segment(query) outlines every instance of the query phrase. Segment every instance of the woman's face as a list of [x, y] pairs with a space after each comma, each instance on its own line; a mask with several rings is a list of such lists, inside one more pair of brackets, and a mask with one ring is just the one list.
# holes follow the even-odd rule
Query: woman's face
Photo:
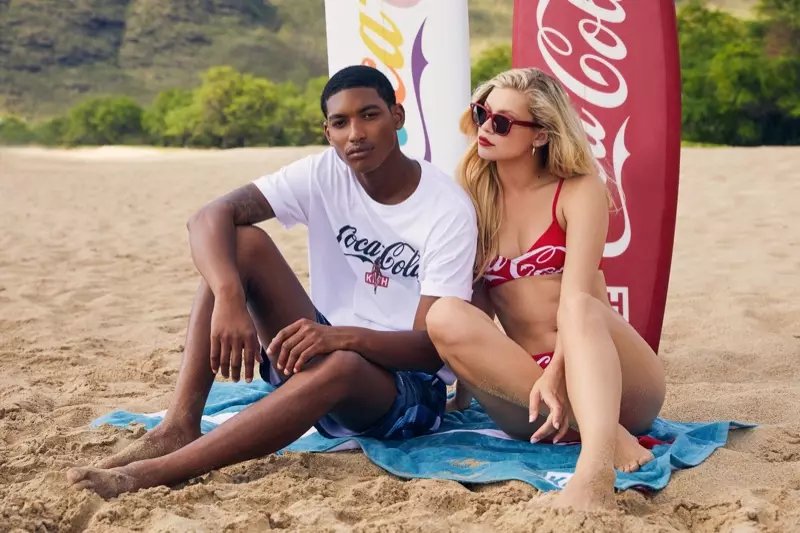
[[[532, 152], [537, 135], [541, 132], [541, 127], [533, 126], [529, 123], [535, 122], [528, 109], [528, 100], [525, 95], [513, 89], [501, 88], [496, 88], [491, 91], [482, 107], [473, 107], [472, 112], [473, 120], [480, 123], [478, 130], [478, 156], [485, 160], [496, 161], [514, 159]], [[513, 121], [523, 121], [529, 124], [518, 124]], [[501, 115], [494, 118], [490, 115]]]

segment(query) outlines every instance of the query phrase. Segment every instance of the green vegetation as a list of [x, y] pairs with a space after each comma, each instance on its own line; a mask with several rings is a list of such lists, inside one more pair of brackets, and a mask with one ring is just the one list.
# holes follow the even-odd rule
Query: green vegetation
[[688, 0], [679, 10], [679, 26], [683, 95], [682, 135], [684, 139], [697, 142], [740, 145], [777, 144], [800, 144], [800, 23], [800, 0], [760, 0], [756, 17], [751, 20], [742, 20], [720, 11], [710, 10], [699, 0]]
[[[289, 81], [302, 86], [311, 78], [327, 74], [326, 32], [323, 0], [0, 0], [0, 111], [33, 120], [42, 120], [61, 115], [84, 99], [111, 94], [125, 94], [142, 106], [149, 105], [160, 91], [172, 89], [194, 89], [203, 73], [214, 66], [227, 65], [239, 71], [280, 83]], [[492, 45], [510, 42], [513, 0], [470, 0], [470, 24], [473, 46], [476, 52]]]
[[[145, 144], [226, 148], [259, 145], [299, 145], [324, 143], [318, 97], [325, 82], [325, 42], [322, 0], [206, 0], [200, 12], [190, 0], [39, 0], [40, 20], [32, 16], [33, 0], [0, 0], [0, 88], [13, 70], [12, 90], [0, 95], [0, 109], [14, 110], [16, 101], [24, 111], [0, 119], [0, 144], [38, 143], [48, 145]], [[700, 0], [680, 0], [678, 14], [683, 93], [683, 138], [687, 146], [782, 144], [800, 144], [800, 0], [717, 0], [707, 4]], [[473, 39], [472, 86], [511, 66], [510, 32], [512, 0], [470, 0], [470, 20]], [[93, 38], [63, 36], [76, 28], [96, 28]], [[71, 15], [50, 26], [45, 20], [67, 10]], [[725, 8], [739, 12], [749, 5], [747, 18], [732, 16]], [[61, 99], [64, 90], [83, 95]], [[199, 84], [189, 80], [200, 69]], [[111, 71], [110, 63], [124, 67]], [[52, 87], [44, 83], [53, 75]]]
[[159, 93], [148, 108], [144, 109], [128, 97], [110, 96], [92, 97], [72, 108], [66, 116], [32, 126], [14, 117], [0, 118], [0, 144], [23, 144], [35, 142], [46, 145], [60, 145], [151, 144], [155, 145], [229, 148], [262, 145], [277, 146], [319, 144], [324, 142], [319, 96], [327, 78], [312, 78], [302, 89], [289, 81], [281, 84], [236, 71], [231, 67], [213, 67], [204, 75], [202, 84], [194, 90], [172, 89]]

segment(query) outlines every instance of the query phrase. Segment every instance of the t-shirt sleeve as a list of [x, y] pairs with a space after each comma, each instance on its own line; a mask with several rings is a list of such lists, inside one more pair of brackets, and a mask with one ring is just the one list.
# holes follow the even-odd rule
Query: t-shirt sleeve
[[465, 209], [455, 216], [439, 221], [426, 246], [422, 263], [421, 278], [421, 295], [440, 297], [456, 297], [469, 301], [472, 296], [473, 276], [477, 242], [477, 226], [474, 211], [470, 209]]
[[287, 229], [297, 224], [308, 225], [308, 215], [311, 209], [311, 200], [313, 183], [315, 172], [314, 158], [309, 156], [286, 165], [274, 173], [263, 176], [253, 181], [256, 186], [262, 193], [272, 208], [278, 221]]

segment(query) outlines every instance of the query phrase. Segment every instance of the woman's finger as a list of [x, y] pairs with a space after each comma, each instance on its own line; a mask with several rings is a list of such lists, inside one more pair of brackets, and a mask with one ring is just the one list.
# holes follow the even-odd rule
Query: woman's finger
[[561, 402], [560, 402], [554, 395], [548, 403], [551, 411], [551, 415], [553, 419], [555, 429], [560, 429], [561, 420], [563, 419], [563, 406]]
[[529, 422], [531, 423], [535, 422], [538, 417], [539, 413], [539, 408], [541, 401], [541, 397], [538, 388], [534, 387], [531, 392], [530, 396], [529, 405]]
[[561, 441], [569, 430], [569, 418], [565, 414], [564, 419], [560, 421], [560, 428], [556, 435], [553, 439], [553, 443], [557, 443]]
[[553, 424], [552, 414], [547, 417], [547, 418], [542, 426], [532, 435], [531, 440], [534, 443], [539, 441], [551, 434], [555, 431]]

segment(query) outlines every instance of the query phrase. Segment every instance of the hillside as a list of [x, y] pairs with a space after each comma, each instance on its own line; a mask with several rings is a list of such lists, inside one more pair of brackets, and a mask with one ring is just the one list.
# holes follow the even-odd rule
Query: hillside
[[[292, 80], [300, 83], [309, 77], [326, 73], [324, 0], [0, 0], [0, 111], [12, 112], [27, 118], [43, 118], [60, 113], [85, 97], [98, 94], [126, 94], [147, 105], [161, 89], [196, 86], [199, 73], [214, 65], [224, 64], [278, 81]], [[472, 49], [474, 54], [487, 46], [510, 41], [513, 0], [469, 0]], [[713, 0], [716, 5], [743, 13], [755, 0]]]

